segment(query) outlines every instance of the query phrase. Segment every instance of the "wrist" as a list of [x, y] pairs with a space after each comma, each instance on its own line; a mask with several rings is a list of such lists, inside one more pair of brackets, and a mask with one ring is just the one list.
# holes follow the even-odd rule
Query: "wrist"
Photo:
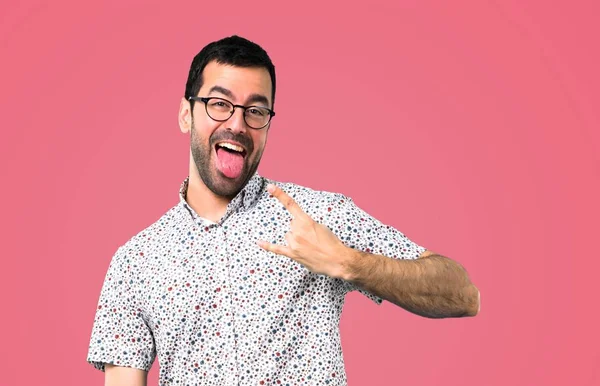
[[350, 282], [354, 282], [359, 279], [360, 267], [360, 262], [364, 258], [362, 252], [349, 247], [344, 247], [343, 260], [340, 278], [345, 281]]

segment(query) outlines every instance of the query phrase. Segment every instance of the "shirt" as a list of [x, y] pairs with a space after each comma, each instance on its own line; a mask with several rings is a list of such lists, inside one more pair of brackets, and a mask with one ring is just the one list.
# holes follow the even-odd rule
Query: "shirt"
[[255, 173], [241, 191], [228, 205], [222, 218], [216, 223], [200, 218], [185, 200], [189, 178], [184, 181], [180, 188], [179, 202], [154, 223], [119, 247], [111, 260], [100, 295], [91, 335], [87, 361], [104, 372], [104, 362], [149, 371], [157, 355], [160, 363], [159, 385], [347, 385], [340, 338], [339, 323], [346, 293], [357, 289], [379, 305], [383, 300], [345, 281], [313, 273], [292, 259], [265, 250], [256, 245], [259, 239], [284, 245], [291, 218], [284, 206], [266, 191], [266, 183], [274, 183], [287, 192], [312, 219], [327, 226], [349, 247], [398, 259], [415, 259], [425, 250], [394, 228], [383, 224], [355, 205], [351, 199], [342, 194], [314, 190], [294, 184], [271, 181]]

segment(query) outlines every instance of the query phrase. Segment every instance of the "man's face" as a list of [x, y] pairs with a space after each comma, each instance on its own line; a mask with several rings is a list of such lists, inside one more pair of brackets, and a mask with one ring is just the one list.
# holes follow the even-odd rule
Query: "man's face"
[[[266, 143], [269, 126], [258, 130], [248, 127], [244, 119], [242, 109], [236, 107], [234, 115], [225, 122], [217, 122], [207, 115], [205, 102], [194, 102], [193, 114], [189, 118], [189, 127], [182, 123], [182, 117], [185, 121], [185, 103], [183, 100], [180, 112], [180, 124], [182, 131], [191, 130], [191, 154], [199, 175], [206, 186], [216, 195], [232, 198], [240, 191], [257, 169]], [[270, 75], [265, 68], [244, 68], [210, 62], [203, 70], [203, 84], [197, 95], [201, 97], [217, 97], [225, 99], [236, 105], [272, 107], [272, 88]], [[232, 149], [230, 145], [235, 149], [244, 151], [239, 152]]]

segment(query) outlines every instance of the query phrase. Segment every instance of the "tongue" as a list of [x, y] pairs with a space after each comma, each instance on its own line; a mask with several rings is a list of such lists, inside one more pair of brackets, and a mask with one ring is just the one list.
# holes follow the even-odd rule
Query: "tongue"
[[243, 166], [244, 162], [244, 158], [241, 154], [227, 151], [217, 147], [216, 151], [218, 159], [218, 169], [227, 177], [233, 179], [239, 177], [242, 171]]

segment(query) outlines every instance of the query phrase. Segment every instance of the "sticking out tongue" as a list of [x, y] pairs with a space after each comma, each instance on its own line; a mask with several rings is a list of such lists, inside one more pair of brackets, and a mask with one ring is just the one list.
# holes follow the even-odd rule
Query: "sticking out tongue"
[[244, 158], [241, 154], [237, 152], [224, 150], [223, 148], [217, 147], [216, 152], [218, 160], [217, 164], [219, 169], [226, 177], [234, 179], [240, 176], [244, 163]]

